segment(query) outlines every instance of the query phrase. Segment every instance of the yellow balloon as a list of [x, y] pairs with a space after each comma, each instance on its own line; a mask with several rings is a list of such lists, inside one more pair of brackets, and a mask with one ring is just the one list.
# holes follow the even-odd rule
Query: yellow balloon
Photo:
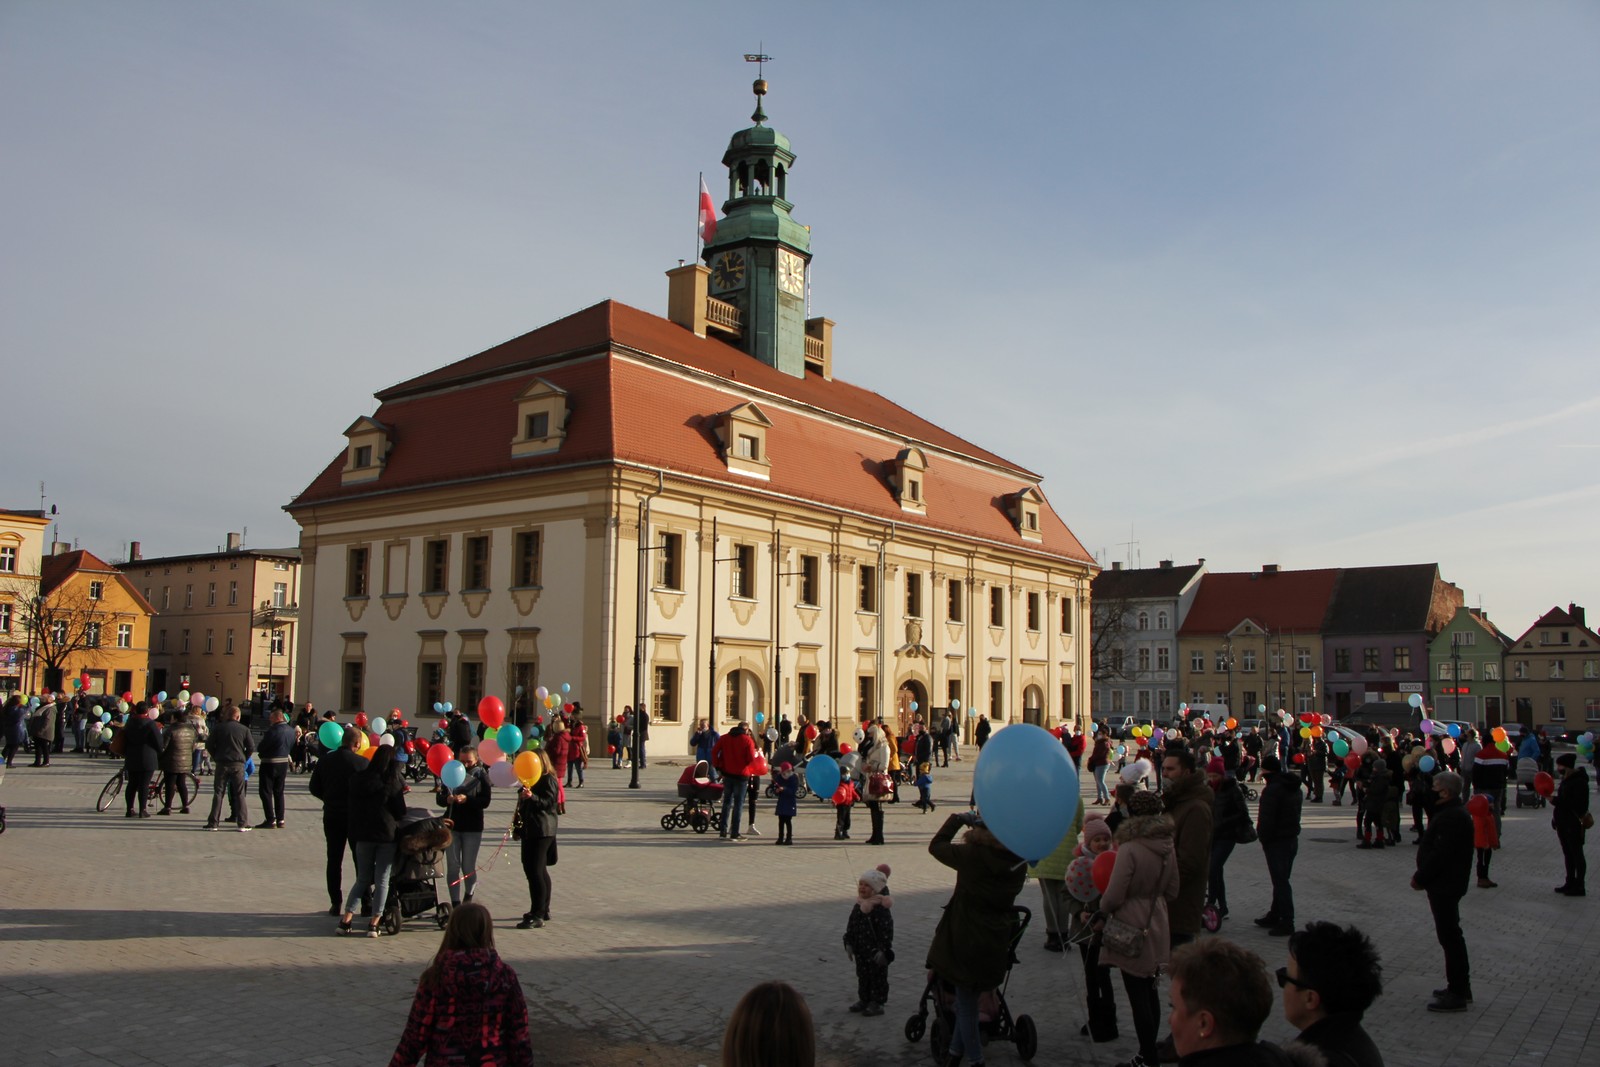
[[533, 751], [520, 753], [515, 759], [513, 769], [516, 776], [523, 785], [530, 788], [538, 781], [543, 771], [540, 759]]

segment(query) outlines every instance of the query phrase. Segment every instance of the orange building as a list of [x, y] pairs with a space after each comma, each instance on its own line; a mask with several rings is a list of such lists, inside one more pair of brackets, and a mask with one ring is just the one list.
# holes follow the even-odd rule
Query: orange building
[[146, 695], [148, 678], [149, 638], [154, 609], [121, 571], [85, 550], [69, 550], [58, 544], [55, 552], [42, 561], [34, 640], [34, 687], [74, 693], [73, 679], [88, 678], [84, 692]]

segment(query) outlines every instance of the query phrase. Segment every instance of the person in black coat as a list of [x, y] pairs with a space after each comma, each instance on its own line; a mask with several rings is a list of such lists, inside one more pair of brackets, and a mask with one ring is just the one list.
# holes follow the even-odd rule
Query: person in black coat
[[1565, 882], [1554, 890], [1567, 896], [1585, 896], [1586, 862], [1584, 851], [1586, 832], [1581, 820], [1589, 811], [1589, 778], [1586, 770], [1578, 766], [1575, 753], [1565, 753], [1555, 759], [1556, 772], [1562, 779], [1553, 801], [1552, 823], [1562, 849], [1566, 872]]
[[1382, 1055], [1361, 1024], [1364, 1014], [1382, 991], [1382, 967], [1373, 941], [1353, 926], [1341, 927], [1328, 921], [1313, 922], [1290, 937], [1287, 965], [1276, 972], [1286, 1020], [1300, 1030], [1293, 1044], [1313, 1048], [1325, 1058], [1328, 1067], [1384, 1067]]
[[1301, 783], [1297, 775], [1283, 770], [1277, 756], [1267, 756], [1261, 762], [1266, 784], [1260, 796], [1256, 829], [1265, 858], [1272, 886], [1272, 903], [1266, 915], [1255, 920], [1256, 925], [1266, 927], [1271, 936], [1288, 936], [1294, 932], [1294, 906], [1291, 882], [1292, 869], [1298, 850], [1298, 839], [1301, 829], [1302, 805]]
[[149, 818], [148, 805], [151, 780], [158, 767], [162, 743], [161, 729], [151, 716], [158, 709], [151, 707], [148, 715], [142, 712], [131, 717], [124, 733], [124, 769], [126, 781], [126, 817], [135, 818], [134, 804], [138, 803], [137, 818]]
[[523, 786], [519, 792], [517, 814], [521, 829], [521, 858], [530, 893], [530, 909], [517, 925], [518, 930], [541, 927], [549, 918], [553, 885], [547, 868], [556, 861], [556, 841], [558, 822], [558, 785], [552, 765], [544, 752], [540, 750], [537, 754], [541, 765], [541, 774], [531, 787]]
[[209, 830], [220, 829], [221, 805], [225, 794], [230, 800], [237, 829], [242, 832], [250, 830], [245, 795], [245, 762], [254, 752], [254, 742], [247, 727], [240, 722], [240, 710], [234, 705], [219, 710], [219, 721], [211, 731], [205, 744], [214, 764], [214, 785], [213, 802], [205, 828]]
[[194, 752], [197, 742], [197, 732], [187, 716], [181, 711], [170, 715], [162, 730], [162, 744], [160, 758], [160, 768], [165, 777], [163, 804], [157, 815], [170, 815], [175, 794], [181, 797], [181, 813], [189, 814], [191, 799], [189, 785]]
[[[368, 765], [355, 751], [362, 735], [356, 728], [348, 726], [344, 728], [343, 742], [337, 750], [320, 758], [313, 769], [308, 785], [310, 794], [323, 802], [323, 825], [327, 854], [326, 879], [330, 902], [329, 915], [338, 915], [344, 899], [342, 884], [342, 867], [348, 840], [348, 815], [351, 780]], [[370, 903], [365, 910], [370, 913]]]
[[1474, 825], [1460, 798], [1462, 780], [1454, 771], [1434, 774], [1433, 788], [1438, 797], [1432, 818], [1421, 840], [1411, 887], [1427, 893], [1439, 942], [1444, 952], [1447, 983], [1426, 1007], [1436, 1012], [1464, 1012], [1472, 999], [1467, 945], [1460, 925], [1459, 904], [1467, 891], [1475, 857]]
[[354, 910], [367, 884], [374, 887], [368, 937], [379, 937], [381, 920], [386, 906], [390, 879], [395, 864], [397, 822], [405, 814], [404, 787], [392, 746], [379, 746], [373, 752], [366, 768], [351, 779], [348, 792], [348, 831], [356, 862], [357, 878], [346, 898], [339, 930], [342, 935], [351, 933]]
[[269, 724], [258, 746], [258, 793], [264, 809], [264, 821], [257, 827], [263, 829], [284, 828], [285, 802], [285, 789], [293, 747], [295, 742], [294, 729], [286, 722], [283, 710], [276, 708], [269, 712]]

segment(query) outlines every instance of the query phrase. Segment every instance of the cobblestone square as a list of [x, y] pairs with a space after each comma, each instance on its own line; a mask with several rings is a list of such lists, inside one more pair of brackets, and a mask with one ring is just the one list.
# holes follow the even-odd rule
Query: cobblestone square
[[[127, 821], [119, 803], [97, 815], [93, 802], [117, 765], [69, 754], [44, 771], [15, 766], [0, 785], [10, 824], [0, 840], [0, 1016], [7, 1065], [322, 1067], [386, 1063], [401, 1031], [417, 976], [439, 943], [433, 924], [413, 919], [400, 937], [337, 939], [326, 910], [319, 810], [300, 775], [290, 778], [290, 818], [284, 831], [201, 833], [201, 812]], [[682, 761], [652, 761], [638, 791], [627, 789], [627, 772], [597, 765], [585, 789], [569, 791], [550, 923], [541, 930], [515, 931], [527, 892], [513, 842], [483, 874], [478, 896], [497, 916], [498, 948], [523, 979], [542, 1063], [712, 1064], [728, 1011], [750, 984], [778, 976], [798, 986], [812, 1006], [824, 1063], [881, 1065], [930, 1063], [926, 1040], [911, 1045], [902, 1032], [923, 988], [922, 957], [953, 879], [924, 849], [945, 811], [965, 806], [972, 760], [937, 772], [934, 815], [900, 804], [889, 808], [887, 847], [833, 842], [831, 808], [803, 801], [792, 848], [771, 851], [776, 823], [763, 799], [756, 837], [740, 845], [661, 827]], [[1462, 908], [1478, 999], [1468, 1015], [1431, 1015], [1422, 1007], [1444, 974], [1425, 899], [1406, 887], [1416, 851], [1408, 843], [1378, 853], [1355, 850], [1352, 808], [1308, 805], [1295, 876], [1298, 918], [1355, 921], [1381, 945], [1387, 985], [1367, 1024], [1390, 1064], [1412, 1067], [1591, 1064], [1600, 1045], [1595, 903], [1553, 894], [1562, 868], [1547, 809], [1511, 809], [1492, 872], [1499, 889], [1471, 891]], [[1132, 1056], [1132, 1025], [1118, 984], [1120, 1041], [1096, 1047], [1082, 1036], [1082, 980], [1076, 957], [1045, 952], [1037, 915], [1012, 976], [1007, 1000], [1039, 1025], [1038, 1063], [1109, 1065]], [[840, 941], [859, 871], [890, 862], [897, 942], [887, 1014], [868, 1020], [846, 1012], [855, 984]], [[1222, 931], [1262, 954], [1270, 969], [1283, 963], [1284, 945], [1249, 923], [1267, 905], [1268, 885], [1259, 850], [1242, 846], [1227, 865], [1232, 917]], [[489, 827], [504, 830], [512, 809], [502, 795], [489, 809]], [[1000, 1045], [987, 1058], [992, 1065], [1018, 1062], [1013, 1047]], [[1264, 1036], [1287, 1039], [1289, 1026], [1274, 1014]], [[500, 836], [486, 832], [481, 865], [486, 867]], [[1038, 910], [1039, 892], [1030, 885], [1020, 901]]]

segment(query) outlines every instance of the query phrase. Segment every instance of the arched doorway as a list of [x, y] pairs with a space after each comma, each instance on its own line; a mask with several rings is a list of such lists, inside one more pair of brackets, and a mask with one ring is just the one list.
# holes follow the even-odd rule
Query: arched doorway
[[913, 722], [927, 723], [930, 710], [926, 687], [917, 679], [907, 679], [900, 684], [896, 693], [896, 728], [898, 736], [904, 737]]
[[755, 728], [755, 713], [763, 711], [763, 691], [759, 678], [754, 672], [740, 668], [728, 671], [724, 679], [719, 700], [717, 730], [724, 731], [735, 722], [742, 721]]
[[1023, 722], [1044, 727], [1046, 715], [1044, 708], [1044, 697], [1042, 689], [1036, 685], [1028, 685], [1024, 690]]

